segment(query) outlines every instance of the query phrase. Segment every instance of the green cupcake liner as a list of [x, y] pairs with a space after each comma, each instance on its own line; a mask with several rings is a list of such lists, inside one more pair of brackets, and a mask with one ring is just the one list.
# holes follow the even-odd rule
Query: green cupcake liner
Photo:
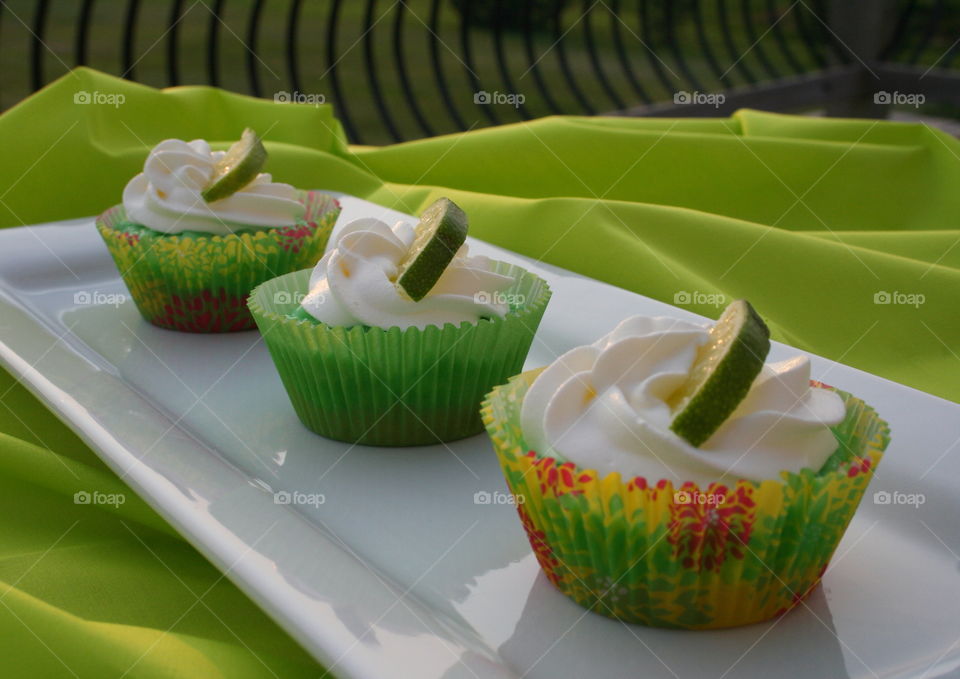
[[568, 597], [590, 610], [631, 623], [686, 629], [718, 628], [755, 623], [781, 615], [800, 604], [819, 582], [862, 497], [889, 441], [889, 428], [867, 404], [851, 395], [835, 389], [847, 406], [846, 420], [833, 429], [839, 447], [820, 471], [784, 472], [779, 480], [714, 483], [703, 489], [690, 482], [675, 486], [667, 480], [623, 479], [616, 472], [600, 478], [596, 472], [528, 450], [518, 419], [523, 398], [539, 371], [530, 371], [495, 389], [484, 403], [483, 417], [536, 558], [550, 581]]
[[307, 213], [291, 227], [248, 229], [225, 236], [189, 232], [167, 235], [128, 221], [122, 205], [115, 206], [98, 217], [96, 224], [138, 309], [146, 320], [157, 326], [187, 332], [228, 332], [252, 329], [255, 324], [246, 306], [246, 299], [254, 287], [276, 276], [314, 265], [322, 256], [340, 209], [335, 199], [323, 193], [312, 191], [301, 194]]
[[416, 328], [335, 327], [289, 317], [307, 290], [310, 270], [281, 276], [258, 287], [250, 297], [249, 305], [298, 416], [307, 428], [328, 438], [367, 445], [386, 446], [426, 445], [463, 438], [483, 431], [478, 408], [485, 394], [521, 369], [551, 294], [547, 282], [522, 268], [497, 261], [494, 269], [517, 280], [504, 294], [519, 301], [503, 318], [483, 319], [478, 322]]

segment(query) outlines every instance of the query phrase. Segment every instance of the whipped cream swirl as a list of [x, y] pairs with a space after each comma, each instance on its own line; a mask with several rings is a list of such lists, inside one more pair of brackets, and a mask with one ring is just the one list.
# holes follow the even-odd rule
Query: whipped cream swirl
[[842, 421], [846, 410], [841, 398], [830, 390], [810, 386], [810, 363], [805, 355], [764, 366], [748, 394], [728, 420], [698, 449], [668, 429], [674, 414], [668, 405], [669, 396], [685, 381], [700, 348], [708, 339], [706, 327], [672, 318], [635, 316], [620, 323], [612, 332], [591, 345], [578, 347], [564, 354], [541, 373], [528, 390], [521, 409], [521, 424], [528, 448], [606, 474], [618, 471], [623, 479], [643, 476], [650, 484], [665, 478], [677, 485], [690, 480], [703, 488], [716, 481], [779, 479], [781, 471], [819, 470], [838, 445], [829, 427]]
[[222, 235], [246, 228], [272, 228], [292, 225], [305, 214], [305, 208], [295, 188], [287, 184], [273, 182], [270, 174], [262, 173], [240, 190], [223, 199], [208, 203], [200, 196], [213, 175], [216, 164], [226, 152], [212, 150], [205, 140], [186, 141], [169, 139], [159, 143], [148, 155], [143, 172], [134, 177], [126, 186], [123, 193], [123, 204], [129, 220], [167, 234], [193, 231]]
[[302, 302], [302, 308], [317, 320], [332, 326], [364, 325], [383, 328], [398, 327], [403, 328], [475, 322], [484, 317], [502, 317], [510, 310], [505, 292], [514, 282], [514, 278], [492, 271], [493, 261], [483, 256], [468, 257], [468, 245], [463, 245], [430, 292], [418, 302], [401, 293], [396, 283], [400, 264], [414, 242], [416, 229], [409, 222], [399, 221], [392, 227], [374, 218], [361, 218], [344, 226], [333, 248], [326, 253], [311, 273], [309, 292]]

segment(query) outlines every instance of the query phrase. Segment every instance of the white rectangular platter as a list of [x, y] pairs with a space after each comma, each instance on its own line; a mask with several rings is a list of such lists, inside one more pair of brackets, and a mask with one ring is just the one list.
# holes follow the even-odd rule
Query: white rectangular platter
[[[786, 672], [793, 677], [960, 677], [960, 406], [815, 356], [814, 377], [861, 396], [892, 424], [893, 441], [862, 505], [820, 586], [803, 607], [772, 623], [714, 632], [669, 631], [628, 625], [586, 612], [552, 588], [540, 572], [511, 505], [475, 503], [476, 493], [505, 491], [504, 481], [485, 434], [446, 445], [404, 449], [366, 448], [322, 439], [299, 425], [258, 332], [203, 336], [160, 330], [142, 321], [90, 219], [0, 230], [0, 361], [70, 426], [149, 503], [337, 676], [354, 679], [493, 677], [567, 678], [754, 677]], [[656, 314], [698, 319], [686, 311], [472, 240], [472, 251], [523, 265], [547, 279], [555, 292], [526, 365], [541, 366], [573, 346], [593, 341], [629, 314]], [[362, 215], [394, 220], [405, 216], [355, 198], [343, 197], [340, 224]], [[922, 496], [923, 504], [875, 503], [874, 492], [883, 492]], [[772, 359], [798, 353], [775, 344]]]

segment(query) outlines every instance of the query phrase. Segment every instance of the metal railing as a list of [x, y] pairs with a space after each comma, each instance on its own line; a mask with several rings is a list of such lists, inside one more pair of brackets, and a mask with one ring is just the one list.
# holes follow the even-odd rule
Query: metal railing
[[397, 141], [554, 114], [718, 115], [743, 106], [785, 111], [822, 108], [831, 114], [882, 116], [891, 105], [925, 101], [960, 107], [960, 73], [954, 70], [960, 50], [960, 0], [527, 0], [157, 0], [8, 0], [0, 10], [0, 99], [5, 108], [79, 63], [153, 85], [209, 84], [280, 101], [331, 102], [354, 144]]

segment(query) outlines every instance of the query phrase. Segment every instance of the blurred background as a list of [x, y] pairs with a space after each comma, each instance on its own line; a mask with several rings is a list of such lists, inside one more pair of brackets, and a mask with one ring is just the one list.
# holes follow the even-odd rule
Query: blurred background
[[79, 63], [156, 87], [205, 83], [281, 102], [333, 104], [352, 143], [383, 144], [560, 113], [579, 115], [725, 115], [741, 107], [842, 116], [918, 118], [957, 132], [960, 111], [960, 0], [527, 0], [55, 0], [9, 0], [0, 4], [0, 105], [5, 110]]

